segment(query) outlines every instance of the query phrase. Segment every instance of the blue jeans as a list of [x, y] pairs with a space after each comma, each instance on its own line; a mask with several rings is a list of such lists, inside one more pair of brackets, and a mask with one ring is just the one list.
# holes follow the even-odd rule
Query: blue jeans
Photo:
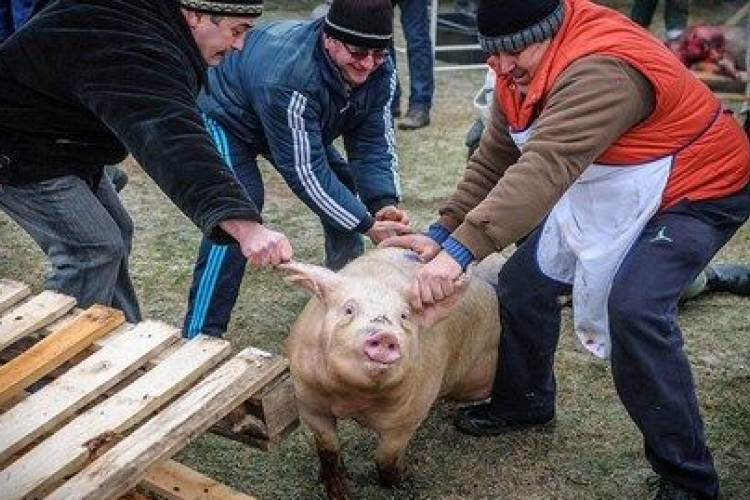
[[[226, 332], [232, 311], [235, 306], [246, 265], [246, 260], [238, 245], [218, 245], [203, 237], [199, 248], [188, 298], [187, 311], [183, 327], [183, 335], [189, 339], [201, 333], [220, 337]], [[328, 224], [321, 219], [325, 237], [326, 267], [337, 270], [363, 253], [364, 245], [360, 233], [345, 231]], [[249, 196], [261, 211], [264, 203], [264, 187], [260, 171], [254, 161], [247, 168], [236, 169], [233, 165], [231, 152], [225, 149], [221, 151], [226, 166], [232, 171]], [[339, 178], [354, 192], [354, 184], [347, 164], [333, 146], [329, 146], [327, 152], [329, 164]], [[225, 133], [221, 127], [211, 120], [207, 120], [208, 129], [217, 144], [226, 144]]]
[[[679, 32], [683, 32], [687, 26], [689, 14], [689, 4], [688, 0], [664, 0], [664, 19], [666, 32], [668, 37], [672, 34]], [[650, 26], [658, 1], [659, 0], [635, 0], [632, 7], [630, 16], [632, 20], [645, 28]]]
[[[683, 201], [655, 215], [630, 249], [614, 278], [608, 305], [612, 343], [611, 364], [614, 383], [622, 403], [643, 435], [647, 459], [656, 473], [685, 488], [707, 498], [716, 498], [720, 489], [711, 454], [705, 443], [703, 426], [688, 358], [683, 348], [683, 336], [677, 324], [677, 304], [682, 292], [747, 219], [750, 205], [750, 191], [747, 187], [740, 192], [722, 199], [697, 202]], [[560, 332], [560, 311], [559, 296], [570, 292], [571, 286], [551, 279], [540, 270], [537, 254], [541, 230], [537, 229], [514, 253], [500, 271], [498, 289], [502, 327], [498, 366], [492, 393], [492, 407], [498, 415], [516, 419], [549, 415], [555, 407], [556, 386], [553, 365]]]
[[104, 175], [95, 190], [88, 182], [76, 176], [70, 175], [41, 182], [19, 186], [0, 185], [0, 207], [32, 237], [49, 259], [53, 270], [45, 287], [76, 298], [79, 307], [85, 308], [97, 303], [114, 307], [123, 311], [128, 322], [137, 322], [142, 319], [140, 309], [128, 270], [128, 263], [133, 233], [133, 223], [108, 178]]
[[0, 43], [20, 28], [28, 19], [32, 13], [34, 2], [33, 0], [3, 0], [0, 4]]
[[[401, 0], [398, 4], [400, 11], [400, 17], [406, 44], [410, 89], [408, 104], [409, 109], [430, 111], [434, 92], [434, 76], [433, 72], [434, 60], [430, 35], [429, 0]], [[399, 108], [401, 92], [400, 84], [397, 84], [392, 106], [394, 110]], [[396, 62], [395, 50], [392, 50], [394, 66]]]

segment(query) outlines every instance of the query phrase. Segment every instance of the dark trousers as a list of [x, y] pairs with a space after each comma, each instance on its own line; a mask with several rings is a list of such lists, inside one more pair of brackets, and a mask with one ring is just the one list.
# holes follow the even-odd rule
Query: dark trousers
[[[217, 245], [204, 237], [200, 244], [193, 274], [193, 280], [189, 291], [187, 311], [183, 328], [183, 335], [190, 339], [200, 333], [220, 337], [226, 332], [232, 311], [236, 303], [247, 262], [238, 245]], [[335, 227], [322, 220], [325, 238], [326, 267], [336, 270], [363, 253], [364, 245], [360, 234]], [[207, 127], [226, 163], [257, 207], [262, 210], [264, 202], [264, 187], [261, 174], [255, 162], [242, 168], [234, 168], [231, 160], [232, 156], [221, 126], [207, 119]], [[333, 146], [329, 146], [327, 154], [331, 168], [347, 187], [354, 191], [354, 183], [346, 162]]]
[[[705, 444], [703, 427], [689, 362], [683, 347], [684, 341], [676, 320], [678, 299], [683, 291], [747, 218], [750, 205], [750, 190], [746, 187], [740, 193], [717, 200], [698, 202], [684, 201], [654, 216], [629, 251], [614, 278], [608, 306], [612, 341], [611, 368], [617, 392], [628, 413], [643, 434], [646, 457], [657, 474], [707, 498], [715, 498], [720, 490], [711, 454]], [[503, 330], [499, 350], [500, 354], [491, 403], [498, 414], [513, 418], [550, 414], [554, 408], [556, 388], [553, 364], [560, 331], [560, 307], [557, 296], [570, 292], [570, 286], [551, 279], [541, 272], [536, 256], [541, 232], [539, 228], [515, 252], [500, 271], [498, 293]]]

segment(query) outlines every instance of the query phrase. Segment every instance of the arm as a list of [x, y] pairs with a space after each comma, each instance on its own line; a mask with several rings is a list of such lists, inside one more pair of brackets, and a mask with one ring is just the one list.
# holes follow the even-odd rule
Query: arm
[[331, 224], [345, 230], [353, 230], [362, 233], [369, 231], [375, 222], [365, 206], [351, 190], [342, 182], [329, 165], [322, 134], [319, 104], [302, 92], [277, 87], [267, 89], [260, 95], [256, 109], [260, 115], [270, 148], [274, 165], [297, 196], [319, 216]]
[[[197, 86], [196, 76], [174, 52], [154, 48], [135, 50], [124, 47], [119, 52], [106, 54], [106, 58], [119, 60], [118, 66], [97, 59], [86, 62], [77, 92], [82, 103], [114, 132], [144, 169], [167, 195], [207, 236], [219, 242], [231, 242], [230, 238], [218, 224], [227, 219], [262, 221], [257, 208], [245, 195], [232, 175], [223, 168], [222, 162], [204, 128], [195, 105]], [[123, 74], [123, 68], [127, 68], [127, 75]]]
[[189, 74], [176, 67], [169, 68], [169, 55], [165, 53], [160, 71], [151, 71], [148, 59], [139, 54], [128, 53], [121, 56], [130, 58], [130, 64], [123, 65], [131, 70], [125, 87], [122, 83], [124, 77], [108, 65], [93, 66], [82, 80], [80, 94], [82, 102], [114, 131], [143, 167], [175, 204], [199, 226], [206, 235], [221, 243], [237, 242], [253, 267], [275, 265], [292, 259], [292, 249], [286, 237], [261, 225], [260, 213], [230, 172], [225, 168], [204, 128], [195, 105]]
[[653, 109], [654, 97], [652, 87], [645, 77], [626, 63], [612, 58], [598, 56], [583, 59], [571, 65], [560, 77], [550, 93], [529, 140], [523, 148], [517, 161], [506, 169], [502, 177], [491, 189], [485, 198], [468, 212], [459, 226], [452, 232], [452, 238], [470, 250], [477, 259], [510, 245], [533, 230], [552, 209], [563, 194], [585, 169], [621, 135], [647, 117]]
[[[462, 222], [442, 244], [443, 250], [419, 271], [410, 293], [410, 301], [417, 310], [431, 305], [451, 295], [455, 289], [454, 283], [471, 260], [480, 259], [525, 235], [538, 225], [577, 177], [618, 137], [648, 116], [653, 108], [654, 96], [649, 81], [632, 67], [611, 58], [591, 57], [577, 62], [565, 71], [551, 91], [546, 104], [537, 120], [535, 130], [515, 163], [509, 166], [484, 199], [468, 212]], [[486, 133], [481, 142], [489, 140]]]
[[363, 116], [357, 116], [356, 123], [350, 123], [343, 136], [349, 166], [353, 176], [357, 190], [371, 214], [375, 214], [386, 206], [397, 206], [401, 196], [398, 160], [391, 116], [391, 103], [395, 86], [393, 71], [388, 71], [389, 79], [378, 73], [386, 68], [381, 68], [364, 85], [362, 92], [367, 92], [367, 96], [372, 100]]

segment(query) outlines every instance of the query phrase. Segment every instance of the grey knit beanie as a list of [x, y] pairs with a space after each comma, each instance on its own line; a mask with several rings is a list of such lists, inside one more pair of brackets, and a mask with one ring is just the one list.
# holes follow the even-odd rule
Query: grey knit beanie
[[532, 44], [543, 41], [554, 36], [561, 26], [563, 18], [563, 4], [561, 0], [481, 0], [477, 10], [477, 22], [479, 43], [487, 53], [507, 52], [518, 52]]
[[188, 10], [210, 14], [228, 16], [256, 17], [262, 15], [263, 0], [223, 0], [219, 1], [207, 0], [179, 0], [180, 5]]

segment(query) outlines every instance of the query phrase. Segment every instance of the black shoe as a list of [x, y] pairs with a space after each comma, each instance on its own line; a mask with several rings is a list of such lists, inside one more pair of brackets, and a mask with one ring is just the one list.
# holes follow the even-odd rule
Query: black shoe
[[647, 482], [649, 489], [656, 489], [656, 493], [652, 500], [701, 500], [703, 498], [689, 491], [662, 477], [657, 476], [648, 479]]
[[460, 432], [476, 436], [492, 436], [517, 431], [536, 428], [550, 428], [554, 426], [555, 419], [554, 411], [547, 412], [540, 415], [521, 420], [509, 419], [495, 415], [489, 402], [477, 405], [465, 407], [458, 410], [454, 423]]
[[128, 182], [129, 178], [127, 174], [123, 169], [116, 165], [106, 165], [105, 168], [105, 173], [110, 179], [115, 188], [116, 192], [120, 192], [125, 186]]
[[750, 266], [735, 264], [711, 264], [705, 268], [707, 279], [707, 290], [712, 291], [721, 291], [743, 296], [750, 296]]
[[422, 128], [428, 126], [430, 122], [429, 111], [422, 109], [409, 109], [403, 119], [399, 121], [398, 126], [399, 130], [413, 130]]

